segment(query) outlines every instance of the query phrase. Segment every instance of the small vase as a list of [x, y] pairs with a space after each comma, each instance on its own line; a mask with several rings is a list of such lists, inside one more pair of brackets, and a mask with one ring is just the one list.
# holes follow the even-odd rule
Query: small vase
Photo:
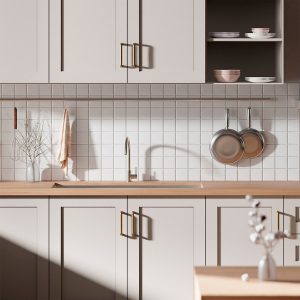
[[266, 254], [266, 255], [261, 258], [258, 265], [258, 279], [261, 281], [272, 281], [276, 280], [277, 276], [276, 268], [276, 264], [272, 256], [268, 251]]
[[33, 182], [40, 181], [40, 168], [38, 163], [34, 162], [29, 162], [27, 168], [27, 181]]

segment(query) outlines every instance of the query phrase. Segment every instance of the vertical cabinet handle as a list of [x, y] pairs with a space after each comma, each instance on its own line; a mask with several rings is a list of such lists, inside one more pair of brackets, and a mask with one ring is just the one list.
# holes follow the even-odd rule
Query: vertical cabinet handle
[[133, 43], [133, 64], [134, 68], [139, 68], [139, 64], [136, 62], [137, 58], [136, 52], [137, 54], [137, 50], [138, 48], [140, 52], [139, 44], [137, 43]]
[[[134, 68], [135, 54], [134, 46], [133, 44], [121, 43], [120, 46], [120, 67], [123, 68]], [[131, 65], [127, 65], [123, 64], [124, 57], [123, 50], [124, 47], [131, 48], [132, 52], [131, 63]]]
[[120, 211], [120, 235], [123, 236], [124, 236], [123, 229], [123, 216], [124, 212], [122, 211]]
[[300, 248], [298, 244], [296, 247], [295, 245], [295, 261], [298, 262], [299, 260], [299, 250]]
[[277, 229], [279, 232], [280, 228], [280, 213], [281, 215], [280, 211], [277, 211]]
[[61, 47], [60, 51], [61, 59], [61, 72], [65, 71], [64, 70], [64, 0], [61, 0]]

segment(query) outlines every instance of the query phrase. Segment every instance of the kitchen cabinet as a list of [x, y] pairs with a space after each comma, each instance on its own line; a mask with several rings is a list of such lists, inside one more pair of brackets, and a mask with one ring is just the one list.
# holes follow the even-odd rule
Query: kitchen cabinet
[[[284, 25], [284, 0], [270, 0], [266, 1], [256, 0], [247, 1], [227, 0], [207, 0], [206, 19], [207, 46], [206, 51], [206, 82], [215, 82], [213, 71], [215, 69], [237, 69], [241, 70], [241, 76], [238, 82], [245, 82], [245, 77], [260, 76], [269, 76], [276, 77], [276, 83], [284, 83], [284, 50], [285, 46]], [[268, 27], [272, 33], [277, 35], [273, 38], [267, 38], [257, 39], [245, 38], [245, 33], [249, 33], [253, 27]], [[220, 32], [240, 32], [240, 38], [209, 38], [209, 32]]]
[[73, 299], [101, 299], [105, 300], [114, 299], [122, 300], [126, 299], [127, 289], [127, 240], [126, 236], [127, 228], [126, 216], [127, 204], [127, 199], [125, 198], [51, 198], [50, 204], [50, 299], [58, 299], [62, 300]]
[[284, 239], [284, 266], [300, 266], [300, 198], [288, 198], [290, 197], [284, 199], [284, 212], [283, 216], [284, 220], [284, 230], [289, 232], [291, 236]]
[[[251, 243], [249, 239], [249, 234], [253, 231], [248, 225], [248, 213], [250, 209], [249, 203], [243, 198], [207, 198], [206, 211], [206, 262], [208, 266], [256, 266], [264, 253], [263, 247]], [[283, 198], [265, 198], [259, 199], [261, 203], [260, 212], [267, 216], [266, 224], [266, 230], [275, 231], [281, 226], [283, 220], [281, 212], [283, 212]], [[273, 256], [278, 266], [283, 265], [283, 243], [281, 240], [273, 252]]]
[[129, 1], [115, 0], [88, 1], [82, 0], [52, 0], [50, 7], [50, 18], [51, 22], [50, 39], [50, 82], [77, 82], [128, 83], [183, 82], [205, 82], [205, 0], [181, 0], [177, 1], [169, 0], [137, 0]]
[[43, 300], [48, 299], [48, 198], [0, 198], [0, 279], [1, 299], [16, 299], [25, 300], [32, 299]]
[[33, 82], [38, 83], [48, 82], [48, 0], [0, 0], [0, 34], [1, 38], [0, 57], [0, 83], [29, 83]]
[[136, 67], [128, 69], [128, 82], [147, 83], [171, 83], [180, 82], [182, 83], [205, 82], [205, 0], [180, 0], [176, 1], [170, 0], [133, 0], [128, 2], [128, 43], [132, 44], [136, 54], [133, 58], [133, 64]]
[[[93, 1], [79, 0], [51, 0], [50, 7], [50, 22], [51, 26], [50, 35], [50, 80], [52, 83], [59, 82], [68, 83], [72, 82], [89, 83], [99, 82], [104, 83], [118, 83], [127, 81], [127, 69], [120, 67], [120, 59], [121, 43], [127, 44], [127, 1], [118, 0], [114, 1], [108, 0]], [[127, 55], [126, 51], [127, 47], [123, 46], [124, 55], [123, 64], [127, 65]]]
[[194, 266], [200, 266], [205, 264], [205, 200], [192, 198], [183, 199], [161, 198], [129, 198], [128, 203], [128, 213], [131, 217], [130, 220], [131, 228], [128, 241], [128, 297], [132, 300], [138, 299], [157, 300], [177, 300], [188, 299], [192, 300], [194, 295], [193, 287]]

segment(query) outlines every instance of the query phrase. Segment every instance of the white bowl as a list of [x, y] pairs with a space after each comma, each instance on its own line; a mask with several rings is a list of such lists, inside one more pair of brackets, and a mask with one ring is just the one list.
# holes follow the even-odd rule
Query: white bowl
[[245, 33], [245, 35], [247, 38], [258, 39], [267, 39], [276, 37], [276, 33]]
[[255, 33], [269, 33], [270, 32], [270, 28], [252, 28], [252, 32]]

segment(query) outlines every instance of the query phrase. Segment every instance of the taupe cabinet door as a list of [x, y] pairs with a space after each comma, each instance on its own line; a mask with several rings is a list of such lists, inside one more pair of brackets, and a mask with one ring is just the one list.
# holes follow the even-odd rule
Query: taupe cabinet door
[[290, 232], [292, 236], [284, 240], [284, 266], [300, 266], [300, 198], [284, 198], [284, 229]]
[[[127, 1], [119, 0], [50, 0], [50, 43], [51, 47], [50, 56], [50, 81], [67, 83], [71, 82], [88, 83], [100, 82], [105, 83], [127, 82], [127, 69], [120, 67], [120, 59], [121, 43], [127, 43]], [[123, 63], [127, 65], [127, 56], [125, 51]], [[124, 52], [127, 47], [123, 47]]]
[[[135, 64], [142, 67], [138, 68], [129, 69], [128, 74], [128, 82], [161, 83], [171, 83], [178, 82], [180, 83], [205, 82], [205, 47], [206, 43], [205, 38], [205, 0], [132, 0], [128, 2], [128, 42], [131, 44], [141, 42], [142, 47], [136, 46], [136, 53]], [[140, 61], [139, 51], [142, 51], [142, 58]]]
[[32, 82], [39, 83], [48, 82], [48, 0], [0, 0], [0, 34], [1, 38], [0, 57], [0, 83], [28, 83]]
[[44, 300], [48, 299], [48, 198], [33, 198], [35, 199], [25, 198], [16, 199], [8, 198], [1, 198], [0, 203], [0, 300], [12, 299], [25, 300]]
[[[256, 266], [259, 260], [264, 254], [264, 250], [262, 246], [252, 244], [249, 239], [249, 234], [253, 231], [248, 225], [248, 213], [250, 209], [249, 203], [243, 198], [207, 198], [206, 203], [206, 261], [208, 266]], [[283, 198], [275, 198], [271, 199], [258, 199], [262, 202], [260, 212], [267, 216], [266, 224], [267, 230], [276, 231], [278, 226], [277, 212], [283, 212]], [[273, 252], [273, 256], [278, 266], [283, 265], [283, 244], [281, 240]], [[280, 213], [280, 220], [282, 225], [282, 216]]]
[[[63, 199], [53, 198], [50, 202], [50, 299], [61, 300], [94, 300], [126, 300], [127, 282], [127, 255], [126, 218], [127, 198], [119, 198], [96, 199], [89, 198]], [[124, 236], [120, 234], [121, 226], [120, 215], [122, 211], [124, 218], [122, 226]]]
[[193, 300], [193, 282], [194, 266], [205, 265], [205, 199], [168, 199], [164, 198], [146, 199], [137, 199], [129, 198], [128, 203], [128, 214], [134, 216], [134, 224], [132, 224], [132, 216], [129, 222], [130, 227], [134, 226], [129, 231], [130, 238], [128, 240], [128, 296], [130, 300], [144, 299], [151, 300]]

